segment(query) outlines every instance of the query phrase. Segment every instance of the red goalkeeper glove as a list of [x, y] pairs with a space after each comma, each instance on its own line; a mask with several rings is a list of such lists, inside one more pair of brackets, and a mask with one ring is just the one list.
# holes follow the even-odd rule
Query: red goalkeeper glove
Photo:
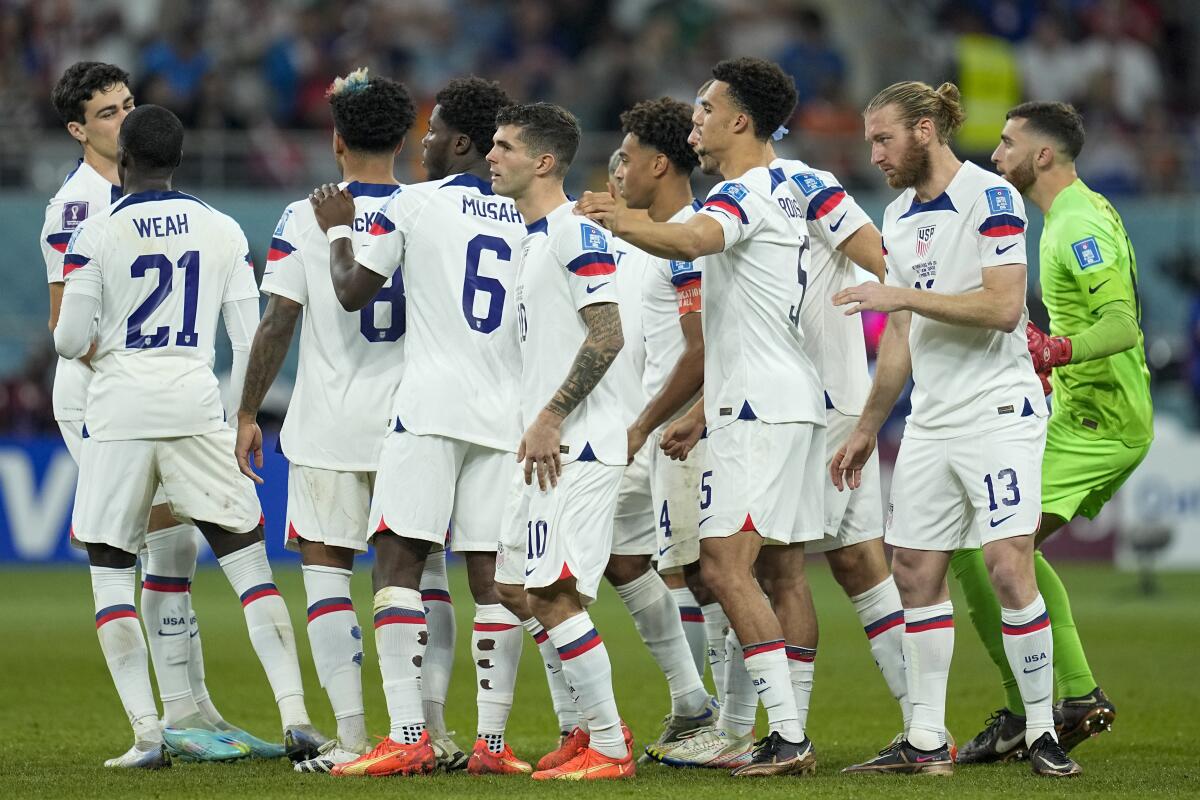
[[1053, 368], [1070, 363], [1072, 355], [1072, 344], [1069, 338], [1049, 336], [1032, 323], [1028, 321], [1026, 330], [1028, 350], [1032, 358], [1035, 371], [1039, 373], [1048, 373]]

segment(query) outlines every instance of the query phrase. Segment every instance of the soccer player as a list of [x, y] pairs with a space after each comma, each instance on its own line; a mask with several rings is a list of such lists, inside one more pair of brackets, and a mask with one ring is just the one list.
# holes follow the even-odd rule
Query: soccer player
[[218, 314], [223, 318], [234, 349], [233, 385], [240, 389], [251, 332], [258, 319], [257, 292], [245, 237], [236, 222], [193, 197], [172, 189], [172, 175], [182, 156], [183, 127], [168, 110], [152, 105], [131, 110], [122, 124], [117, 145], [118, 177], [128, 194], [110, 208], [90, 218], [73, 233], [64, 260], [65, 288], [54, 342], [60, 355], [74, 359], [94, 348], [84, 421], [88, 434], [81, 447], [80, 476], [73, 516], [74, 540], [88, 548], [98, 639], [135, 734], [135, 746], [107, 766], [156, 767], [170, 764], [147, 672], [146, 648], [134, 605], [135, 562], [156, 488], [160, 483], [173, 515], [193, 521], [201, 529], [243, 606], [251, 641], [265, 669], [279, 708], [286, 740], [307, 750], [325, 740], [309, 725], [291, 626], [285, 605], [274, 584], [262, 542], [261, 513], [252, 482], [236, 471], [233, 430], [227, 425], [212, 364]]
[[[352, 761], [371, 749], [365, 725], [361, 683], [362, 635], [349, 593], [354, 554], [367, 550], [368, 516], [387, 406], [392, 399], [403, 367], [404, 287], [399, 277], [380, 288], [362, 312], [347, 313], [338, 302], [329, 275], [329, 244], [306, 197], [286, 207], [272, 239], [261, 290], [270, 298], [255, 335], [238, 415], [237, 456], [244, 474], [261, 483], [248, 461], [252, 455], [261, 466], [261, 432], [256, 422], [257, 412], [286, 355], [302, 309], [304, 314], [296, 383], [280, 435], [282, 449], [289, 462], [286, 547], [300, 552], [308, 609], [308, 634], [318, 677], [329, 698], [337, 724], [337, 736], [318, 756], [295, 765], [298, 772], [329, 772], [335, 765]], [[389, 223], [374, 208], [397, 188], [393, 163], [415, 118], [415, 109], [405, 86], [361, 69], [333, 82], [328, 95], [334, 123], [333, 153], [343, 177], [343, 188], [354, 198], [351, 224], [361, 238]]]
[[1053, 649], [1045, 607], [1033, 575], [1033, 540], [1040, 512], [1040, 476], [1046, 412], [1024, 339], [1026, 273], [1024, 247], [1025, 218], [1020, 197], [1007, 181], [955, 156], [948, 142], [965, 117], [955, 85], [946, 83], [937, 90], [921, 82], [901, 82], [884, 89], [866, 106], [864, 123], [874, 162], [901, 195], [886, 208], [882, 229], [888, 284], [870, 282], [838, 292], [832, 300], [852, 315], [870, 308], [891, 315], [881, 345], [874, 383], [856, 427], [835, 455], [829, 471], [836, 487], [858, 488], [881, 426], [911, 373], [914, 380], [912, 407], [896, 463], [884, 538], [895, 547], [892, 569], [904, 605], [906, 678], [913, 711], [905, 737], [855, 771], [948, 774], [954, 770], [944, 723], [946, 690], [954, 639], [953, 614], [945, 579], [951, 553], [961, 547], [980, 544], [1003, 610], [1004, 648], [1015, 671], [1028, 715], [1026, 737], [1034, 774], [1066, 777], [1081, 772], [1055, 738], [1051, 706]]
[[379, 212], [386, 220], [355, 253], [335, 232], [353, 217], [344, 194], [325, 190], [314, 201], [318, 223], [330, 233], [333, 286], [345, 308], [361, 307], [398, 268], [403, 270], [408, 305], [406, 365], [390, 409], [389, 430], [383, 439], [378, 479], [367, 530], [375, 535], [376, 636], [391, 722], [389, 736], [369, 754], [334, 771], [343, 776], [425, 772], [432, 761], [427, 724], [417, 691], [424, 648], [422, 599], [415, 584], [430, 553], [442, 550], [447, 526], [452, 520], [451, 547], [464, 555], [476, 608], [471, 648], [476, 668], [479, 733], [466, 769], [473, 774], [529, 773], [532, 767], [516, 757], [504, 738], [524, 635], [520, 621], [501, 604], [495, 586], [496, 552], [519, 437], [516, 393], [519, 364], [514, 297], [517, 258], [525, 226], [514, 203], [493, 193], [485, 153], [490, 150], [497, 112], [511, 102], [497, 84], [474, 77], [453, 81], [439, 93], [424, 143], [424, 162], [432, 180], [397, 190]]
[[517, 470], [498, 550], [496, 580], [503, 602], [519, 616], [530, 611], [557, 652], [587, 735], [578, 739], [578, 753], [557, 766], [534, 772], [534, 779], [597, 780], [633, 777], [635, 770], [631, 742], [617, 713], [608, 653], [585, 608], [595, 597], [611, 551], [616, 503], [628, 453], [617, 383], [606, 374], [624, 345], [615, 276], [617, 268], [607, 235], [589, 221], [574, 217], [562, 183], [579, 145], [578, 121], [566, 110], [546, 102], [512, 106], [500, 112], [489, 160], [493, 188], [499, 195], [513, 198], [528, 230], [520, 245], [515, 296], [521, 357], [518, 416], [524, 431], [516, 454], [524, 469]]
[[[698, 213], [684, 223], [657, 222], [620, 210], [607, 195], [585, 195], [578, 208], [635, 246], [657, 257], [691, 261], [706, 255], [702, 321], [705, 346], [703, 423], [708, 429], [707, 459], [700, 489], [701, 570], [705, 582], [717, 596], [743, 646], [745, 666], [768, 713], [770, 733], [758, 743], [749, 762], [732, 771], [735, 776], [806, 774], [815, 770], [815, 752], [800, 723], [784, 646], [811, 624], [803, 619], [803, 542], [821, 538], [825, 415], [817, 373], [804, 349], [800, 313], [809, 258], [805, 220], [781, 197], [768, 169], [773, 155], [769, 137], [791, 115], [796, 99], [793, 81], [776, 65], [760, 59], [742, 58], [718, 63], [693, 119], [698, 156], [711, 156], [726, 180], [716, 186]], [[770, 601], [762, 594], [753, 569], [765, 543], [776, 544], [758, 568], [771, 587]]]
[[[1073, 107], [1060, 103], [1025, 103], [1010, 111], [992, 160], [999, 172], [1045, 213], [1046, 221], [1039, 244], [1042, 296], [1050, 315], [1052, 337], [1028, 325], [1029, 349], [1044, 386], [1049, 382], [1054, 391], [1042, 471], [1042, 514], [1035, 541], [1039, 545], [1075, 516], [1094, 517], [1144, 458], [1153, 437], [1152, 406], [1141, 331], [1135, 254], [1120, 217], [1104, 197], [1090, 190], [1077, 176], [1074, 163], [1084, 144], [1083, 122]], [[1110, 727], [1116, 710], [1094, 679], [1077, 632], [1064, 585], [1039, 549], [1034, 555], [1036, 582], [1046, 602], [1054, 643], [1054, 668], [1061, 718], [1059, 737], [1065, 751]], [[961, 762], [1003, 761], [1023, 754], [1026, 718], [1014, 675], [1003, 655], [1001, 617], [979, 550], [961, 550], [950, 563], [964, 591], [975, 627], [1002, 675], [1007, 706], [996, 712], [986, 729], [961, 749]]]
[[[191, 608], [190, 586], [197, 555], [195, 526], [172, 517], [164, 494], [157, 490], [145, 541], [141, 600], [159, 692], [163, 705], [166, 743], [174, 754], [198, 760], [227, 760], [250, 754], [262, 757], [283, 756], [283, 746], [263, 741], [227, 723], [212, 702], [205, 684], [202, 648], [196, 617]], [[41, 239], [50, 292], [50, 330], [56, 327], [64, 286], [63, 256], [72, 235], [89, 216], [99, 215], [121, 196], [116, 158], [118, 130], [134, 104], [127, 73], [115, 65], [79, 61], [64, 72], [51, 93], [53, 102], [69, 133], [79, 142], [84, 155], [47, 206]], [[93, 374], [88, 358], [58, 360], [53, 393], [54, 413], [70, 455], [79, 464], [87, 388]]]

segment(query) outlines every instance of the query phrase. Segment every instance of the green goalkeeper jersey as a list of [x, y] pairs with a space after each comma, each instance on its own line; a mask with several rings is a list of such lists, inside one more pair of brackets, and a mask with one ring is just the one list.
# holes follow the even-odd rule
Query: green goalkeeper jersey
[[[1070, 337], [1083, 332], [1098, 319], [1097, 310], [1111, 302], [1124, 302], [1140, 323], [1141, 311], [1137, 290], [1136, 258], [1121, 218], [1109, 202], [1078, 179], [1058, 194], [1047, 213], [1040, 243], [1040, 281], [1043, 299], [1050, 316], [1050, 334]], [[1052, 371], [1053, 415], [1087, 437], [1119, 440], [1132, 448], [1152, 441], [1152, 407], [1142, 334], [1139, 329], [1137, 346], [1104, 358], [1061, 366]]]

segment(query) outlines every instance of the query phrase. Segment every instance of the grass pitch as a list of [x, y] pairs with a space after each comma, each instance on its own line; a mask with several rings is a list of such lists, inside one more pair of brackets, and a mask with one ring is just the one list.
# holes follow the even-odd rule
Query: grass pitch
[[[1083, 777], [1069, 782], [1033, 778], [1026, 765], [963, 767], [949, 779], [838, 775], [838, 770], [884, 746], [900, 727], [899, 715], [875, 666], [851, 607], [819, 562], [809, 567], [822, 633], [809, 731], [819, 752], [817, 777], [736, 781], [719, 771], [682, 771], [654, 765], [640, 770], [635, 780], [616, 784], [536, 784], [523, 777], [476, 779], [460, 774], [404, 779], [342, 779], [293, 773], [286, 762], [246, 762], [228, 765], [179, 764], [158, 774], [104, 770], [101, 762], [129, 747], [129, 730], [96, 642], [88, 576], [85, 568], [0, 571], [0, 798], [49, 797], [213, 798], [378, 797], [415, 794], [428, 798], [531, 797], [883, 797], [1200, 796], [1200, 683], [1194, 679], [1200, 648], [1200, 581], [1195, 573], [1165, 576], [1158, 597], [1136, 595], [1134, 578], [1103, 567], [1066, 567], [1062, 570], [1096, 675], [1119, 709], [1115, 732], [1090, 740], [1074, 752], [1085, 769]], [[266, 679], [250, 647], [238, 601], [217, 569], [204, 569], [194, 583], [194, 603], [200, 620], [210, 689], [224, 716], [266, 738], [277, 735], [279, 722]], [[612, 656], [617, 703], [639, 743], [652, 739], [669, 704], [666, 687], [617, 598], [607, 587], [591, 612]], [[961, 742], [978, 731], [990, 711], [1003, 703], [994, 669], [970, 628], [964, 604], [956, 597], [959, 612], [948, 712], [949, 728]], [[532, 761], [555, 744], [557, 731], [536, 649], [527, 639], [508, 737], [517, 753]], [[462, 570], [451, 570], [459, 630], [458, 653], [446, 717], [460, 745], [469, 750], [474, 734], [474, 681], [468, 643], [472, 609]], [[291, 610], [300, 649], [310, 714], [323, 732], [335, 731], [328, 703], [314, 676], [304, 630], [304, 595], [296, 562], [275, 564], [276, 580]], [[366, 636], [363, 678], [369, 730], [384, 734], [388, 723], [371, 636]], [[355, 577], [353, 598], [364, 621], [372, 601], [366, 572]]]

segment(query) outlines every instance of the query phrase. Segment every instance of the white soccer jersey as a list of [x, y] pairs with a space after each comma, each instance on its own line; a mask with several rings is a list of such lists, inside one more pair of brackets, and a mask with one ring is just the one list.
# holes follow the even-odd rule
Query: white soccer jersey
[[[908, 189], [886, 208], [882, 229], [888, 284], [955, 295], [981, 290], [983, 268], [1026, 263], [1025, 242], [1026, 217], [1020, 194], [1003, 178], [965, 161], [942, 194], [926, 203], [917, 202], [914, 190]], [[1025, 332], [1026, 312], [1013, 332], [946, 324], [913, 313], [909, 337], [914, 385], [905, 435], [917, 438], [949, 438], [998, 427], [1015, 417], [1047, 414], [1042, 392], [1028, 353]]]
[[[645, 263], [642, 287], [642, 309], [646, 356], [646, 365], [643, 377], [644, 392], [647, 398], [654, 397], [663, 387], [683, 352], [685, 343], [679, 319], [684, 314], [699, 311], [701, 307], [701, 259], [694, 262], [658, 258], [642, 253]], [[667, 221], [681, 224], [691, 218], [701, 206], [697, 201], [681, 209]]]
[[824, 425], [825, 408], [818, 371], [805, 351], [800, 316], [810, 262], [809, 237], [802, 213], [778, 174], [774, 175], [765, 167], [756, 167], [738, 178], [715, 185], [699, 212], [719, 222], [724, 232], [724, 251], [705, 258], [702, 292], [704, 309], [702, 316], [705, 344], [705, 416], [710, 431], [738, 419], [759, 419], [767, 423], [802, 422]]
[[643, 385], [643, 376], [646, 363], [644, 324], [641, 301], [643, 278], [647, 263], [647, 255], [615, 236], [607, 234], [617, 268], [616, 279], [624, 345], [605, 377], [612, 379], [622, 408], [622, 418], [626, 426], [630, 425], [642, 411], [646, 401]]
[[517, 392], [520, 364], [513, 293], [524, 224], [511, 199], [495, 195], [487, 181], [467, 173], [401, 188], [388, 198], [380, 213], [387, 224], [374, 227], [355, 256], [363, 266], [387, 277], [401, 267], [408, 301], [406, 367], [390, 408], [399, 425], [413, 433], [440, 435], [515, 453], [520, 439]]
[[171, 190], [142, 192], [125, 196], [105, 212], [91, 217], [73, 236], [63, 261], [68, 293], [81, 292], [100, 299], [96, 352], [91, 363], [95, 372], [89, 387], [84, 420], [88, 434], [99, 441], [180, 437], [217, 431], [226, 423], [213, 366], [217, 319], [223, 303], [255, 298], [258, 294], [245, 235], [235, 221], [188, 194]]
[[[518, 317], [522, 364], [520, 396], [521, 426], [528, 426], [552, 398], [565, 379], [588, 332], [579, 310], [593, 304], [618, 303], [621, 297], [615, 282], [617, 267], [607, 234], [589, 220], [572, 214], [574, 203], [568, 201], [528, 227], [522, 243], [517, 286]], [[611, 465], [626, 465], [627, 457], [625, 411], [618, 395], [619, 386], [610, 371], [564, 421], [561, 430], [561, 460], [565, 462], [594, 460]]]
[[[121, 196], [121, 191], [81, 159], [74, 170], [67, 176], [59, 190], [47, 205], [40, 243], [49, 283], [63, 283], [63, 257], [70, 239], [76, 229], [90, 216], [100, 214]], [[56, 420], [83, 420], [88, 384], [93, 372], [78, 359], [59, 359], [56, 369], [53, 390], [53, 411]]]
[[839, 290], [860, 284], [854, 263], [837, 248], [859, 229], [871, 222], [870, 218], [844, 189], [832, 173], [816, 170], [800, 160], [775, 159], [771, 170], [779, 170], [787, 179], [786, 184], [807, 221], [811, 239], [811, 265], [801, 319], [806, 347], [822, 381], [828, 405], [848, 415], [860, 415], [871, 387], [861, 316], [846, 316], [844, 308], [835, 307], [830, 300]]
[[[295, 387], [280, 434], [280, 446], [289, 461], [303, 466], [350, 472], [376, 470], [381, 443], [390, 419], [390, 408], [405, 362], [405, 287], [400, 276], [386, 283], [371, 303], [358, 312], [345, 312], [334, 292], [329, 265], [330, 244], [317, 222], [308, 198], [289, 204], [274, 231], [261, 290], [304, 305]], [[343, 185], [354, 198], [356, 212], [353, 227], [356, 242], [370, 235], [369, 231], [388, 227], [386, 219], [375, 214], [380, 202], [398, 188], [394, 185], [353, 182]]]

